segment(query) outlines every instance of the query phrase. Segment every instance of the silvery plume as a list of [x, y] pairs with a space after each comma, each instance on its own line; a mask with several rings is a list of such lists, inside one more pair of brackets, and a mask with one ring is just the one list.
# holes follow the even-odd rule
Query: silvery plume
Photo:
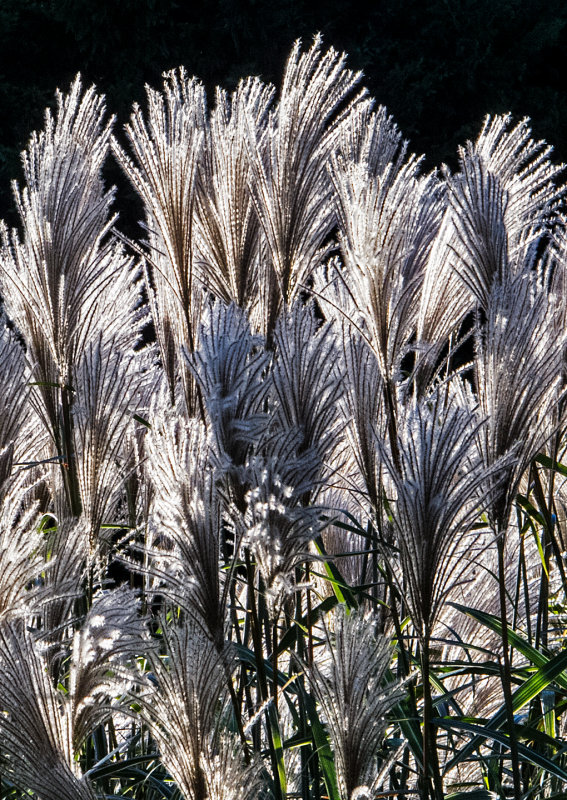
[[163, 655], [155, 648], [149, 651], [148, 658], [152, 671], [152, 681], [146, 680], [141, 693], [133, 697], [141, 706], [141, 713], [159, 747], [160, 757], [186, 798], [190, 800], [227, 800], [256, 797], [261, 785], [260, 773], [261, 765], [254, 760], [246, 764], [233, 735], [223, 730], [225, 722], [223, 710], [227, 695], [227, 681], [231, 681], [229, 653], [221, 654], [215, 644], [191, 617], [187, 617], [180, 622], [168, 623], [165, 619], [161, 620]]
[[485, 466], [490, 468], [501, 458], [508, 457], [505, 481], [492, 499], [490, 511], [493, 523], [500, 532], [505, 530], [521, 477], [532, 459], [537, 455], [553, 433], [549, 423], [563, 394], [562, 375], [566, 331], [558, 330], [557, 319], [561, 312], [560, 304], [541, 282], [536, 274], [524, 274], [491, 286], [485, 324], [478, 323], [475, 335], [476, 352], [475, 363], [475, 379], [480, 415], [488, 420], [478, 436], [478, 447]]
[[300, 42], [296, 42], [288, 59], [278, 102], [269, 113], [267, 126], [256, 127], [251, 119], [248, 126], [251, 170], [251, 192], [263, 239], [263, 247], [259, 280], [264, 292], [262, 329], [270, 342], [276, 320], [282, 310], [298, 297], [312, 271], [328, 251], [327, 240], [336, 221], [331, 199], [332, 190], [327, 170], [328, 159], [337, 147], [342, 126], [349, 124], [349, 113], [361, 98], [353, 93], [361, 75], [345, 68], [345, 57], [331, 48], [322, 53], [320, 37], [316, 37], [310, 49], [302, 53]]
[[321, 708], [332, 742], [340, 794], [344, 800], [352, 800], [357, 797], [373, 797], [384, 777], [379, 755], [387, 724], [387, 716], [404, 695], [398, 683], [388, 683], [386, 677], [391, 661], [391, 648], [387, 639], [377, 633], [375, 623], [371, 615], [364, 615], [362, 611], [348, 610], [340, 604], [322, 625], [322, 646], [317, 649], [315, 661], [306, 668], [310, 688]]
[[[472, 528], [494, 496], [495, 489], [502, 481], [502, 464], [486, 465], [477, 449], [477, 440], [484, 435], [486, 422], [478, 416], [474, 407], [460, 401], [452, 388], [442, 386], [426, 399], [408, 404], [400, 421], [398, 448], [400, 456], [399, 464], [395, 464], [391, 455], [383, 449], [383, 457], [394, 492], [391, 503], [392, 524], [395, 532], [395, 544], [399, 551], [400, 580], [413, 624], [419, 637], [428, 641], [445, 599], [463, 578], [469, 568], [479, 534]], [[386, 546], [384, 556], [390, 557]]]
[[251, 156], [248, 143], [248, 129], [251, 125], [259, 138], [266, 127], [268, 112], [273, 99], [274, 87], [264, 85], [258, 78], [251, 78], [240, 82], [231, 95], [217, 87], [215, 96], [216, 102], [205, 130], [203, 157], [198, 177], [197, 205], [198, 259], [199, 280], [218, 298], [228, 305], [233, 302], [252, 315], [261, 328], [264, 303], [263, 295], [265, 288], [259, 276], [262, 266], [259, 225], [252, 198]]
[[133, 155], [133, 159], [113, 140], [113, 151], [144, 204], [145, 222], [148, 238], [144, 252], [146, 267], [146, 286], [163, 369], [166, 376], [172, 403], [180, 403], [190, 415], [196, 413], [199, 401], [191, 375], [187, 371], [181, 355], [182, 346], [194, 351], [203, 304], [203, 294], [195, 267], [196, 254], [195, 243], [197, 174], [200, 167], [207, 123], [204, 87], [196, 80], [188, 77], [184, 68], [165, 73], [162, 92], [147, 87], [148, 111], [146, 117], [137, 103], [125, 129]]
[[21, 191], [15, 184], [14, 189], [23, 233], [4, 231], [0, 276], [7, 312], [24, 340], [28, 364], [33, 377], [30, 400], [52, 442], [52, 457], [59, 459], [69, 510], [76, 517], [82, 511], [76, 468], [72, 408], [80, 386], [75, 386], [73, 368], [102, 330], [115, 332], [124, 341], [136, 335], [130, 286], [133, 282], [133, 263], [110, 232], [114, 219], [109, 217], [113, 193], [103, 191], [102, 166], [108, 152], [112, 119], [104, 125], [105, 101], [91, 88], [84, 93], [78, 76], [67, 95], [57, 94], [56, 116], [47, 111], [44, 131], [33, 136], [23, 156], [25, 185]]
[[207, 424], [210, 430], [218, 478], [223, 482], [231, 500], [243, 509], [243, 470], [250, 455], [255, 450], [269, 423], [269, 417], [266, 409], [267, 395], [271, 388], [270, 355], [265, 351], [264, 337], [253, 334], [245, 312], [233, 303], [227, 306], [218, 301], [208, 308], [201, 326], [199, 348], [193, 355], [187, 354], [188, 363], [195, 376], [201, 391], [207, 414]]
[[486, 310], [492, 285], [530, 271], [535, 265], [540, 244], [559, 221], [559, 199], [562, 191], [555, 183], [561, 168], [551, 163], [549, 147], [532, 139], [528, 121], [524, 119], [511, 128], [509, 115], [487, 117], [476, 141], [459, 148], [459, 170], [453, 175], [444, 167], [444, 175], [448, 190], [448, 204], [426, 268], [419, 315], [418, 336], [422, 352], [430, 351], [423, 380], [434, 370], [435, 361], [451, 339], [456, 340], [460, 325], [476, 304]]
[[156, 386], [156, 377], [144, 351], [135, 352], [132, 347], [125, 347], [120, 336], [111, 333], [107, 335], [100, 334], [87, 348], [73, 371], [74, 383], [77, 389], [73, 410], [74, 432], [79, 490], [84, 520], [88, 530], [91, 555], [105, 556], [110, 544], [102, 527], [104, 523], [118, 523], [126, 482], [132, 470], [129, 436], [136, 423], [133, 418], [147, 408], [150, 393]]
[[41, 800], [93, 799], [95, 794], [76, 757], [87, 736], [108, 716], [116, 702], [112, 698], [123, 691], [122, 682], [130, 683], [130, 677], [124, 670], [127, 661], [140, 653], [143, 647], [143, 630], [131, 590], [118, 590], [96, 597], [82, 625], [75, 633], [70, 652], [70, 666], [66, 691], [56, 686], [49, 669], [49, 641], [40, 639], [38, 632], [28, 628], [22, 618], [0, 624], [0, 739], [2, 746], [3, 768], [16, 785], [36, 793]]
[[153, 539], [149, 541], [145, 556], [148, 573], [155, 591], [179, 605], [199, 621], [221, 651], [224, 645], [228, 586], [229, 582], [221, 568], [221, 550], [223, 531], [222, 509], [215, 485], [214, 473], [210, 458], [211, 440], [202, 423], [195, 420], [183, 421], [167, 413], [156, 413], [151, 415], [152, 427], [146, 438], [147, 467], [148, 477], [153, 490], [153, 501], [150, 511]]
[[298, 435], [297, 455], [311, 454], [319, 465], [317, 480], [310, 495], [315, 496], [320, 484], [328, 482], [339, 467], [344, 424], [341, 418], [339, 403], [343, 395], [342, 380], [343, 376], [338, 368], [339, 353], [334, 340], [334, 329], [331, 323], [322, 324], [316, 319], [314, 307], [296, 301], [288, 311], [281, 314], [274, 329], [274, 355], [271, 392], [273, 399], [271, 429]]
[[376, 357], [386, 387], [398, 382], [401, 363], [416, 329], [421, 286], [428, 257], [440, 224], [444, 205], [443, 187], [436, 175], [420, 175], [420, 160], [412, 155], [403, 162], [397, 152], [399, 137], [390, 120], [380, 114], [369, 123], [386, 129], [377, 139], [376, 146], [386, 137], [392, 160], [384, 164], [370, 147], [360, 147], [353, 158], [347, 158], [340, 153], [331, 159], [330, 176], [334, 187], [341, 249], [342, 267], [331, 265], [328, 274], [328, 288], [319, 280], [320, 294], [330, 302], [323, 303], [324, 312], [348, 320], [354, 329], [365, 337]]

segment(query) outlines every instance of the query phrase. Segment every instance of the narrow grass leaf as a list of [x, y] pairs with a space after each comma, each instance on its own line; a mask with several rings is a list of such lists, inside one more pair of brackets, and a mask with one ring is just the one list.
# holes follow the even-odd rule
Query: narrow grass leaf
[[329, 799], [330, 800], [341, 800], [337, 780], [334, 757], [331, 749], [328, 735], [320, 720], [313, 697], [309, 694], [301, 687], [300, 691], [302, 699], [310, 724], [314, 743], [317, 753]]
[[[437, 718], [433, 720], [435, 725], [446, 730], [460, 730], [476, 734], [475, 740], [488, 738], [509, 748], [510, 744], [510, 737], [502, 731], [452, 718]], [[551, 760], [534, 750], [518, 742], [517, 747], [520, 759], [527, 761], [539, 767], [563, 781], [567, 781], [567, 772]], [[448, 770], [453, 765], [450, 761], [444, 769]]]

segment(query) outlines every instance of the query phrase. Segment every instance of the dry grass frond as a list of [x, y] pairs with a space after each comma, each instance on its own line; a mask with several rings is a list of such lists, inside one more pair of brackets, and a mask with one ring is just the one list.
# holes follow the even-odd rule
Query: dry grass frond
[[396, 173], [391, 163], [380, 176], [370, 175], [367, 165], [334, 159], [332, 175], [337, 194], [339, 220], [341, 231], [341, 248], [347, 269], [344, 274], [337, 271], [337, 278], [344, 280], [357, 312], [354, 321], [365, 334], [377, 358], [383, 379], [390, 382], [398, 379], [402, 359], [416, 330], [419, 296], [425, 265], [441, 220], [443, 195], [441, 187], [435, 176], [419, 176], [419, 160], [412, 156]]
[[[216, 784], [212, 774], [216, 754], [226, 767], [222, 751], [218, 751], [219, 713], [227, 693], [226, 658], [221, 655], [212, 641], [195, 622], [188, 618], [180, 624], [168, 625], [164, 619], [162, 624], [164, 656], [154, 649], [149, 652], [148, 658], [158, 687], [151, 689], [148, 681], [148, 691], [135, 699], [142, 704], [142, 713], [158, 745], [163, 762], [188, 800], [206, 800], [210, 785]], [[245, 785], [240, 785], [239, 776], [245, 777], [248, 773], [236, 769], [236, 759], [233, 770], [228, 770], [224, 777], [231, 782], [225, 787], [226, 792], [246, 791]], [[232, 781], [239, 781], [235, 787]]]
[[[67, 635], [69, 627], [74, 620], [73, 615], [74, 604], [83, 592], [85, 576], [92, 561], [89, 551], [89, 531], [83, 521], [67, 517], [52, 518], [53, 529], [47, 531], [44, 551], [47, 567], [44, 579], [44, 591], [45, 601], [42, 606], [42, 628], [53, 639], [62, 639]], [[55, 659], [60, 654], [54, 654]]]
[[455, 231], [454, 248], [454, 268], [467, 287], [476, 302], [485, 310], [488, 306], [491, 288], [494, 283], [501, 283], [511, 277], [512, 265], [509, 256], [508, 232], [505, 220], [508, 195], [497, 175], [489, 171], [479, 155], [470, 151], [461, 163], [461, 172], [450, 181], [449, 199]]
[[12, 471], [14, 447], [13, 441], [11, 442], [0, 450], [0, 492], [2, 491]]
[[534, 142], [526, 119], [510, 129], [510, 115], [487, 117], [476, 142], [459, 149], [461, 171], [452, 177], [445, 171], [449, 192], [449, 206], [426, 268], [418, 329], [418, 341], [433, 348], [425, 356], [423, 381], [427, 382], [441, 349], [457, 331], [461, 322], [476, 302], [487, 309], [491, 285], [534, 268], [538, 242], [543, 235], [561, 222], [558, 204], [564, 189], [555, 185], [562, 167], [552, 164], [549, 158], [551, 150], [544, 142]]
[[[563, 227], [556, 230], [547, 252], [541, 260], [540, 272], [542, 276], [542, 284], [547, 284], [549, 288], [549, 293], [555, 298], [561, 309], [556, 316], [557, 331], [560, 336], [567, 327], [567, 230], [565, 226], [567, 222], [567, 217], [563, 222]], [[564, 375], [567, 379], [567, 359], [565, 359], [564, 368]], [[560, 414], [564, 414], [564, 404], [562, 403], [559, 409]]]
[[78, 479], [85, 522], [89, 529], [90, 548], [94, 554], [101, 534], [101, 524], [114, 521], [113, 517], [123, 493], [128, 468], [127, 432], [133, 424], [132, 415], [147, 406], [150, 376], [142, 374], [143, 355], [124, 349], [114, 336], [107, 338], [101, 334], [96, 341], [89, 345], [74, 372], [74, 384], [77, 388], [76, 399], [73, 408]]
[[[153, 486], [148, 477], [145, 448], [145, 441], [147, 429], [142, 423], [127, 427], [124, 445], [125, 459], [123, 466], [124, 473], [126, 477], [125, 486], [125, 494], [122, 518], [126, 518], [130, 528], [135, 529], [144, 537], [150, 515], [150, 511], [154, 499]], [[149, 387], [154, 386], [154, 395], [158, 397], [163, 387], [154, 385], [154, 376], [157, 371], [151, 362], [148, 372], [152, 377]], [[147, 398], [144, 409], [144, 415], [139, 419], [147, 419], [148, 413], [146, 409], [151, 406], [151, 400]]]
[[[335, 559], [342, 576], [350, 586], [367, 584], [368, 557], [362, 553], [369, 548], [369, 541], [364, 537], [351, 531], [346, 530], [331, 523], [327, 523], [322, 533], [322, 538], [326, 552], [331, 558]], [[336, 520], [343, 520], [345, 513], [350, 514], [355, 520], [360, 513], [363, 503], [360, 497], [342, 489], [333, 488], [322, 491], [318, 497], [326, 517]], [[333, 588], [326, 579], [316, 580], [316, 591], [323, 596], [330, 596], [333, 592]], [[368, 515], [372, 515], [372, 510], [367, 504], [366, 511]]]
[[263, 796], [261, 790], [265, 788], [261, 772], [263, 764], [254, 758], [248, 765], [244, 762], [240, 748], [234, 737], [226, 734], [216, 738], [213, 746], [209, 745], [202, 754], [200, 763], [206, 788], [206, 800], [255, 800]]
[[[567, 558], [567, 478], [557, 473], [549, 473], [545, 470], [540, 470], [539, 475], [542, 485], [542, 489], [545, 497], [550, 497], [550, 492], [553, 499], [553, 511], [555, 515], [554, 524], [554, 534], [557, 538], [560, 549], [561, 558], [565, 561]], [[567, 453], [565, 447], [566, 444], [563, 438], [559, 451], [554, 455], [559, 463], [564, 463], [567, 457]], [[520, 489], [524, 493], [524, 486]]]
[[[436, 663], [452, 663], [457, 662], [473, 664], [500, 663], [502, 641], [500, 635], [447, 603], [441, 611], [432, 642]], [[533, 537], [520, 535], [512, 520], [505, 543], [504, 576], [507, 597], [514, 598], [512, 619], [517, 632], [531, 642], [535, 628], [536, 606], [527, 609], [523, 601], [524, 590], [519, 573], [522, 555], [526, 562], [527, 597], [537, 598], [541, 575], [541, 558]], [[498, 596], [498, 559], [493, 534], [488, 532], [482, 535], [486, 538], [486, 546], [471, 554], [472, 563], [466, 581], [457, 587], [450, 598], [462, 605], [499, 617], [500, 611]], [[444, 690], [452, 692], [459, 713], [464, 716], [488, 719], [501, 710], [503, 702], [501, 678], [498, 674], [485, 673], [479, 670], [477, 674], [456, 674], [444, 681]], [[483, 779], [480, 764], [475, 760], [461, 764], [445, 773], [444, 783], [449, 791], [465, 784], [480, 785]], [[522, 655], [515, 653], [514, 662], [517, 668], [522, 662]], [[445, 761], [447, 756], [440, 747], [439, 756]], [[460, 744], [465, 744], [467, 737], [463, 737]], [[436, 645], [436, 635], [442, 642]]]
[[365, 102], [359, 102], [352, 107], [347, 125], [342, 126], [340, 138], [339, 152], [342, 159], [365, 166], [369, 174], [376, 177], [384, 174], [388, 168], [393, 176], [398, 172], [406, 158], [408, 141], [404, 140], [392, 116], [388, 116], [386, 107], [382, 106], [373, 111], [374, 101], [370, 100]]
[[312, 270], [323, 258], [322, 250], [336, 220], [331, 199], [331, 185], [326, 167], [329, 157], [338, 145], [341, 128], [358, 99], [352, 93], [361, 76], [345, 69], [345, 58], [332, 49], [322, 54], [320, 37], [316, 37], [308, 52], [301, 53], [300, 42], [296, 42], [288, 59], [278, 104], [270, 114], [266, 130], [258, 132], [252, 123], [248, 126], [252, 176], [252, 195], [266, 247], [263, 259], [266, 267], [259, 279], [265, 287], [264, 331], [270, 340], [276, 318], [283, 307], [290, 305], [305, 284]]
[[371, 507], [376, 512], [381, 504], [382, 463], [377, 441], [384, 441], [386, 434], [383, 382], [376, 357], [363, 337], [352, 332], [347, 322], [343, 321], [342, 330], [343, 357], [346, 375], [344, 383], [344, 395], [341, 402], [344, 418], [349, 421], [345, 431], [349, 446], [350, 459], [356, 469], [355, 492], [362, 491], [367, 497]]
[[458, 237], [454, 220], [454, 209], [450, 206], [445, 209], [443, 218], [425, 266], [417, 323], [416, 364], [414, 374], [415, 388], [421, 396], [426, 396], [439, 366], [440, 355], [445, 347], [451, 353], [461, 325], [467, 316], [474, 308], [474, 301], [468, 288], [455, 267], [455, 252], [458, 247]]
[[264, 408], [266, 397], [271, 385], [268, 370], [271, 358], [264, 350], [264, 338], [251, 333], [249, 322], [244, 312], [233, 303], [227, 307], [217, 301], [208, 309], [200, 331], [199, 349], [192, 357], [188, 356], [190, 365], [200, 385], [214, 442], [218, 469], [220, 474], [227, 473], [235, 485], [241, 477], [238, 473], [244, 465], [253, 443], [257, 443], [266, 429], [268, 421]]
[[390, 666], [391, 650], [388, 640], [377, 634], [373, 618], [337, 605], [329, 622], [323, 625], [324, 644], [314, 663], [306, 669], [311, 689], [322, 709], [332, 742], [341, 797], [351, 799], [356, 789], [366, 786], [375, 792], [379, 787], [376, 783], [379, 773], [376, 757], [379, 752], [387, 723], [385, 717], [403, 695], [398, 685], [385, 685], [385, 675]]
[[146, 87], [148, 106], [147, 123], [139, 106], [135, 105], [130, 122], [125, 128], [135, 159], [135, 164], [116, 141], [112, 142], [113, 151], [145, 204], [150, 247], [163, 255], [170, 264], [170, 272], [162, 277], [170, 282], [170, 288], [182, 305], [188, 305], [191, 295], [193, 245], [192, 232], [196, 174], [206, 126], [206, 100], [203, 86], [195, 79], [188, 78], [184, 68], [166, 73], [162, 92]]
[[197, 80], [189, 79], [183, 68], [166, 74], [162, 93], [147, 87], [148, 112], [146, 120], [139, 106], [135, 106], [130, 122], [125, 128], [135, 159], [134, 163], [115, 140], [112, 144], [114, 153], [145, 205], [149, 252], [148, 257], [151, 268], [147, 273], [148, 295], [158, 343], [172, 398], [177, 397], [181, 380], [189, 414], [194, 413], [196, 398], [180, 361], [180, 346], [194, 350], [198, 319], [201, 308], [200, 285], [196, 284], [194, 268], [195, 250], [194, 234], [197, 175], [203, 149], [206, 125], [206, 102], [204, 88]]
[[298, 439], [297, 454], [312, 453], [319, 462], [319, 477], [321, 481], [328, 480], [336, 468], [337, 451], [341, 444], [343, 426], [338, 405], [342, 394], [342, 376], [337, 368], [339, 352], [336, 347], [333, 326], [329, 323], [322, 325], [317, 320], [312, 306], [305, 307], [297, 300], [288, 312], [284, 312], [278, 320], [274, 333], [274, 362], [272, 372], [273, 393], [276, 400], [273, 416], [273, 425], [279, 429], [297, 434]]
[[23, 348], [16, 340], [11, 331], [7, 328], [4, 316], [0, 313], [0, 373], [3, 379], [3, 390], [0, 396], [0, 493], [4, 483], [12, 472], [13, 461], [20, 461], [23, 456], [20, 435], [21, 429], [25, 427], [30, 414], [27, 404], [29, 390], [27, 386], [29, 379], [29, 371], [26, 366]]
[[150, 319], [148, 307], [142, 303], [141, 265], [125, 253], [122, 243], [115, 242], [108, 258], [108, 267], [112, 274], [112, 280], [101, 289], [93, 303], [83, 307], [83, 322], [80, 351], [81, 355], [90, 344], [97, 342], [102, 335], [106, 341], [113, 340], [117, 350], [126, 352], [142, 346], [142, 328]]
[[57, 93], [57, 111], [55, 119], [47, 111], [45, 129], [39, 134], [34, 134], [23, 156], [26, 187], [21, 191], [15, 186], [15, 193], [23, 228], [23, 240], [14, 231], [10, 237], [5, 233], [1, 272], [2, 291], [8, 313], [24, 337], [40, 388], [49, 420], [54, 426], [57, 406], [56, 387], [68, 383], [70, 367], [79, 353], [86, 306], [90, 307], [104, 286], [110, 282], [117, 267], [111, 256], [113, 244], [107, 235], [113, 221], [108, 219], [112, 193], [104, 193], [101, 169], [108, 150], [112, 120], [103, 127], [104, 101], [92, 88], [83, 93], [80, 80], [76, 78], [67, 96]]
[[69, 690], [65, 700], [69, 707], [72, 733], [72, 744], [74, 752], [78, 752], [88, 735], [109, 716], [113, 707], [120, 706], [112, 698], [119, 694], [123, 694], [133, 681], [133, 673], [124, 667], [127, 663], [147, 650], [147, 643], [144, 633], [144, 621], [140, 618], [135, 593], [125, 586], [110, 592], [104, 592], [95, 597], [82, 626], [75, 632], [72, 645], [69, 678]]
[[[511, 255], [517, 259], [523, 251], [559, 221], [560, 210], [559, 201], [566, 191], [564, 186], [557, 186], [557, 179], [564, 169], [563, 165], [553, 164], [550, 159], [552, 148], [543, 141], [533, 141], [527, 117], [523, 119], [510, 129], [511, 118], [509, 114], [486, 118], [479, 136], [472, 147], [486, 166], [487, 170], [497, 176], [508, 196], [508, 201], [505, 212], [505, 221]], [[465, 147], [461, 151], [461, 159], [465, 158]]]
[[41, 645], [34, 633], [20, 620], [0, 625], [0, 726], [4, 764], [16, 784], [36, 792], [43, 800], [93, 799], [94, 795], [75, 757], [84, 741], [97, 725], [109, 715], [111, 698], [116, 692], [121, 668], [125, 661], [141, 653], [143, 639], [141, 624], [132, 592], [128, 590], [116, 590], [95, 599], [82, 627], [75, 635], [72, 647], [68, 694], [55, 687], [50, 680], [51, 643]]
[[216, 105], [210, 116], [210, 123], [206, 130], [205, 147], [198, 192], [199, 256], [199, 279], [226, 304], [233, 302], [248, 310], [258, 303], [258, 272], [259, 268], [258, 223], [251, 195], [250, 155], [247, 142], [248, 126], [252, 125], [260, 139], [267, 120], [267, 113], [274, 94], [273, 87], [265, 85], [257, 79], [252, 78], [241, 82], [231, 96], [217, 88]]
[[307, 544], [321, 531], [320, 509], [313, 504], [305, 505], [304, 500], [320, 487], [320, 463], [316, 455], [310, 450], [298, 456], [298, 448], [302, 437], [295, 431], [275, 434], [264, 442], [266, 455], [253, 456], [248, 463], [245, 475], [246, 483], [250, 488], [246, 496], [246, 509], [244, 513], [234, 510], [235, 524], [239, 539], [253, 553], [266, 586], [266, 597], [270, 614], [275, 618], [281, 607], [281, 603], [294, 591], [294, 568], [303, 561], [312, 559]]
[[226, 616], [227, 584], [220, 569], [221, 547], [221, 509], [213, 478], [213, 470], [210, 461], [210, 440], [202, 424], [192, 421], [188, 423], [163, 417], [154, 419], [153, 426], [146, 438], [149, 478], [154, 488], [154, 501], [152, 517], [158, 538], [149, 551], [150, 571], [158, 592], [170, 598], [198, 619], [219, 648], [224, 641]]
[[51, 684], [45, 659], [33, 634], [21, 620], [0, 625], [0, 735], [2, 743], [2, 768], [19, 787], [36, 793], [41, 800], [94, 800], [95, 795], [87, 780], [81, 776], [78, 762], [74, 760], [72, 725], [69, 705], [64, 698]]
[[[504, 566], [504, 579], [507, 596], [514, 599], [514, 628], [529, 640], [535, 630], [535, 618], [537, 614], [537, 603], [530, 606], [525, 603], [526, 596], [533, 601], [537, 596], [541, 575], [541, 559], [535, 537], [525, 532], [521, 534], [516, 521], [511, 519], [505, 543]], [[435, 632], [444, 642], [443, 660], [470, 658], [473, 662], [481, 662], [492, 656], [496, 660], [500, 659], [501, 639], [499, 634], [447, 603], [440, 611]], [[500, 611], [498, 593], [498, 558], [493, 533], [487, 529], [481, 535], [481, 541], [469, 555], [470, 565], [465, 581], [460, 583], [451, 594], [450, 599], [466, 607], [477, 609], [498, 618]], [[497, 710], [501, 699], [501, 686], [497, 697], [481, 696], [477, 699], [474, 692], [462, 696], [459, 700], [466, 712], [476, 716], [488, 717]], [[458, 631], [459, 639], [447, 645], [447, 633], [451, 631]], [[465, 653], [463, 642], [473, 645]], [[522, 574], [522, 559], [525, 560], [526, 572]], [[495, 676], [498, 683], [500, 676]]]
[[529, 271], [534, 266], [538, 240], [561, 220], [557, 205], [564, 189], [555, 187], [555, 181], [562, 168], [549, 162], [550, 149], [542, 142], [533, 142], [526, 119], [509, 131], [510, 115], [492, 118], [488, 117], [476, 142], [459, 149], [460, 172], [449, 180], [449, 198], [456, 238], [454, 244], [455, 268], [479, 305], [487, 310], [492, 285]]
[[490, 500], [487, 490], [491, 479], [496, 484], [497, 477], [493, 465], [485, 466], [476, 448], [476, 439], [483, 434], [484, 426], [478, 423], [475, 413], [470, 407], [458, 404], [454, 396], [447, 397], [442, 388], [425, 401], [408, 406], [399, 428], [399, 470], [393, 463], [390, 457], [384, 452], [385, 463], [396, 492], [393, 508], [393, 522], [403, 578], [407, 589], [405, 594], [413, 624], [419, 636], [424, 639], [429, 637], [438, 614], [449, 592], [459, 583], [471, 562], [470, 555], [479, 534], [470, 530]]
[[565, 331], [558, 331], [557, 316], [562, 313], [559, 303], [543, 289], [534, 276], [524, 275], [503, 284], [495, 284], [490, 292], [486, 324], [477, 326], [475, 370], [476, 391], [480, 415], [488, 421], [479, 432], [478, 444], [485, 466], [493, 466], [503, 457], [508, 456], [506, 477], [492, 510], [494, 520], [505, 528], [520, 479], [527, 466], [553, 434], [553, 412], [562, 396], [562, 377]]
[[23, 229], [23, 238], [14, 231], [10, 237], [5, 230], [0, 270], [0, 279], [7, 310], [24, 339], [27, 359], [33, 378], [30, 403], [52, 440], [51, 456], [59, 458], [69, 510], [75, 517], [81, 513], [73, 438], [74, 367], [103, 328], [119, 330], [124, 342], [138, 336], [132, 309], [135, 302], [130, 289], [132, 261], [109, 233], [113, 222], [109, 215], [113, 192], [104, 192], [102, 166], [108, 152], [112, 120], [103, 126], [104, 101], [92, 88], [83, 93], [79, 76], [66, 97], [58, 92], [55, 118], [47, 111], [44, 131], [34, 135], [23, 157], [26, 186], [22, 191], [14, 187]]
[[33, 486], [27, 486], [27, 476], [21, 474], [18, 478], [10, 480], [0, 503], [0, 622], [8, 620], [30, 608], [38, 598], [37, 587], [33, 588], [44, 566], [41, 550], [42, 539], [37, 529], [40, 519], [37, 504], [33, 502]]
[[[11, 470], [11, 479], [17, 479], [24, 474], [28, 476], [27, 483], [36, 487], [36, 497], [42, 510], [46, 511], [49, 501], [47, 487], [47, 475], [53, 468], [59, 464], [59, 459], [53, 456], [53, 443], [49, 433], [34, 408], [33, 389], [29, 390], [27, 385], [20, 385], [21, 392], [24, 402], [18, 427], [13, 442], [5, 448], [4, 458], [9, 459], [5, 464], [6, 468]], [[27, 368], [23, 376], [29, 378], [30, 374]], [[5, 375], [5, 382], [9, 384], [9, 375]]]

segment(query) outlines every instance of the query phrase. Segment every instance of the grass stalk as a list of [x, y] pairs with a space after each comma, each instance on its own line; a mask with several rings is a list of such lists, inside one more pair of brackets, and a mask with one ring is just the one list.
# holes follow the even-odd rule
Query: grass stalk
[[[248, 550], [245, 551], [245, 559], [248, 582], [248, 604], [251, 617], [251, 631], [254, 650], [256, 671], [260, 692], [260, 699], [262, 704], [267, 702], [269, 698], [263, 652], [262, 633], [255, 595], [255, 569]], [[278, 760], [271, 730], [270, 711], [269, 706], [266, 710], [266, 729], [274, 780], [274, 788], [276, 800], [285, 800], [282, 794], [281, 787], [278, 777]], [[277, 675], [274, 675], [274, 684], [277, 680]]]
[[64, 385], [61, 389], [61, 402], [62, 418], [61, 423], [62, 471], [63, 481], [71, 515], [78, 518], [82, 512], [82, 508], [73, 435], [72, 402], [71, 398], [72, 388]]
[[505, 704], [511, 755], [514, 793], [515, 800], [521, 800], [521, 780], [519, 766], [518, 751], [514, 723], [514, 718], [511, 683], [511, 667], [508, 631], [504, 557], [505, 545], [505, 538], [503, 530], [498, 530], [497, 534], [498, 568], [499, 600], [502, 631], [502, 649], [503, 653], [502, 674], [502, 684]]
[[437, 735], [436, 728], [433, 723], [434, 713], [431, 688], [430, 634], [427, 630], [423, 638], [421, 649], [421, 665], [423, 696], [423, 773], [424, 797], [433, 800], [443, 800], [444, 795], [437, 748]]

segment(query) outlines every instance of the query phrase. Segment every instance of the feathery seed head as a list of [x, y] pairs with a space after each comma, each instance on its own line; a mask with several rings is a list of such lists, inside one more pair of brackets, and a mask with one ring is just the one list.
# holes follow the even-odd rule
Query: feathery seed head
[[493, 466], [484, 464], [476, 448], [477, 437], [482, 435], [485, 426], [479, 422], [474, 408], [459, 401], [454, 393], [440, 387], [429, 399], [408, 404], [398, 432], [400, 461], [398, 468], [384, 449], [383, 455], [396, 495], [393, 505], [393, 520], [402, 573], [408, 588], [406, 596], [413, 623], [419, 636], [429, 636], [445, 596], [460, 582], [469, 563], [470, 550], [476, 538], [471, 528], [490, 501], [489, 486], [502, 476]]
[[327, 622], [323, 623], [324, 646], [313, 664], [306, 669], [311, 689], [322, 709], [332, 741], [341, 797], [350, 798], [358, 787], [367, 784], [375, 791], [379, 788], [375, 784], [380, 772], [376, 759], [387, 724], [386, 718], [391, 709], [403, 697], [399, 685], [385, 684], [385, 676], [390, 664], [391, 649], [387, 640], [376, 633], [373, 617], [358, 611], [347, 612], [344, 606], [337, 606]]
[[475, 381], [480, 414], [488, 420], [477, 441], [484, 464], [489, 468], [507, 456], [506, 479], [494, 501], [492, 515], [501, 530], [505, 529], [520, 478], [531, 460], [535, 457], [554, 431], [554, 411], [563, 395], [562, 372], [567, 332], [558, 328], [557, 319], [562, 312], [559, 303], [538, 283], [537, 276], [527, 274], [492, 286], [485, 325], [478, 323], [476, 333]]

